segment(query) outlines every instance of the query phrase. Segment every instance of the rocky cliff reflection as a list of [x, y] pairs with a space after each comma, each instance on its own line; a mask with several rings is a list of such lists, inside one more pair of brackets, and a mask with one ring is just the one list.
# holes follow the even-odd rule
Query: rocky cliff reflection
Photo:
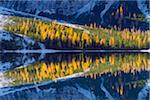
[[[92, 100], [97, 99], [103, 100], [104, 99], [115, 99], [113, 100], [120, 99], [138, 99], [136, 98], [148, 99], [148, 90], [150, 89], [149, 78], [150, 68], [149, 66], [150, 62], [148, 53], [139, 53], [127, 54], [129, 53], [124, 54], [112, 53], [114, 54], [109, 53], [105, 54], [95, 53], [90, 53], [86, 54], [80, 53], [71, 53], [69, 54], [66, 53], [62, 54], [46, 54], [36, 62], [31, 63], [14, 68], [13, 68], [2, 73], [1, 77], [7, 81], [7, 85], [0, 88], [0, 96], [4, 99], [11, 99], [15, 96], [22, 100], [22, 95], [26, 99], [41, 99], [44, 97], [51, 99], [77, 99], [75, 100], [83, 99], [87, 100], [88, 99]], [[42, 56], [33, 56], [36, 58]]]

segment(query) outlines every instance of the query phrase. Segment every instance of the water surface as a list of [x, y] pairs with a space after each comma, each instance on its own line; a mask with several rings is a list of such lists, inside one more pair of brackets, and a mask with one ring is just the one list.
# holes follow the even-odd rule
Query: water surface
[[30, 99], [41, 99], [45, 98], [45, 100], [49, 99], [60, 100], [67, 100], [65, 99], [78, 100], [82, 99], [85, 100], [103, 100], [107, 99], [116, 100], [124, 99], [131, 100], [148, 100], [149, 98], [148, 94], [150, 87], [150, 83], [149, 78], [150, 68], [149, 66], [150, 62], [148, 53], [64, 53], [44, 54], [36, 53], [38, 54], [16, 53], [7, 53], [5, 54], [1, 54], [0, 78], [1, 82], [0, 83], [0, 95], [2, 100], [6, 100], [19, 99], [23, 100]]

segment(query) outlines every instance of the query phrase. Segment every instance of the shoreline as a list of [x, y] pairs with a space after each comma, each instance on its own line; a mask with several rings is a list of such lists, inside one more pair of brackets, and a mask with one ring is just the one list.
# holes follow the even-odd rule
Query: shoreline
[[0, 51], [0, 53], [150, 53], [150, 49], [146, 50], [56, 50], [48, 49], [44, 49], [42, 50], [4, 50]]

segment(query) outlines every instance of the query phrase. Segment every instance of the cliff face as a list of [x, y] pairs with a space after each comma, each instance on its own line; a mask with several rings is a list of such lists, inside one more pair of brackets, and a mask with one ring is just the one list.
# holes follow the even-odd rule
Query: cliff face
[[124, 11], [124, 15], [129, 16], [129, 14], [133, 15], [134, 13], [139, 14], [143, 16], [148, 19], [150, 18], [150, 16], [148, 10], [149, 5], [148, 0], [127, 1], [127, 0], [122, 1], [116, 0], [49, 0], [37, 0], [39, 1], [33, 0], [28, 0], [30, 1], [24, 0], [13, 0], [15, 1], [9, 0], [2, 0], [0, 3], [0, 7], [3, 7], [11, 9], [18, 11], [29, 13], [36, 15], [47, 17], [52, 19], [61, 20], [62, 20], [73, 23], [80, 24], [85, 25], [83, 24], [88, 24], [96, 22], [99, 25], [101, 25], [105, 27], [110, 27], [115, 25], [119, 26], [119, 23], [123, 27], [131, 28], [132, 27], [136, 25], [133, 23], [138, 23], [136, 27], [142, 29], [148, 29], [148, 23], [144, 24], [146, 23], [132, 21], [124, 20], [128, 23], [120, 23], [119, 22], [118, 20], [111, 20], [115, 18], [112, 15], [112, 13], [117, 11], [122, 4]]
[[87, 3], [90, 0], [82, 0], [84, 1], [80, 0], [16, 0], [18, 1], [14, 0], [15, 1], [11, 0], [10, 1], [8, 0], [4, 0], [0, 2], [0, 6], [1, 6], [12, 9], [19, 11], [21, 11], [35, 14], [39, 14], [41, 12], [46, 12], [50, 14], [56, 14], [54, 13], [66, 15], [71, 15]]
[[117, 0], [83, 0], [47, 0], [16, 0], [1, 0], [0, 2], [0, 6], [1, 6], [12, 9], [19, 11], [21, 11], [35, 14], [39, 14], [41, 12], [46, 12], [50, 14], [60, 14], [68, 16], [71, 15], [76, 14], [76, 17], [79, 17], [81, 14], [86, 13], [92, 13], [93, 11], [96, 7], [99, 8], [99, 15], [103, 16], [110, 8], [113, 4], [114, 7], [121, 3], [132, 3], [132, 7], [137, 8], [135, 9], [140, 9], [141, 12], [146, 16], [148, 16], [148, 9], [149, 5], [148, 0], [127, 1], [125, 0], [121, 1]]

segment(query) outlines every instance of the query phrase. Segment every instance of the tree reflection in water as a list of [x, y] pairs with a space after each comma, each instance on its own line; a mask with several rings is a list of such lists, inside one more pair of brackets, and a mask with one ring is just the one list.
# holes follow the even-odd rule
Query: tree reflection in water
[[[42, 93], [44, 97], [45, 96], [52, 98], [52, 97], [56, 99], [57, 97], [61, 99], [67, 99], [70, 97], [77, 99], [82, 97], [84, 99], [125, 99], [123, 98], [129, 99], [133, 99], [137, 98], [139, 92], [147, 83], [149, 76], [150, 69], [149, 65], [150, 61], [147, 53], [121, 54], [114, 53], [114, 54], [101, 54], [94, 53], [82, 54], [56, 54], [46, 55], [44, 59], [34, 64], [31, 64], [27, 66], [22, 66], [18, 68], [4, 72], [4, 76], [15, 81], [11, 82], [7, 88], [2, 88], [2, 93], [7, 94], [1, 97], [4, 98], [16, 93], [20, 96], [26, 93], [30, 98], [34, 98], [34, 94], [36, 98], [42, 98]], [[12, 92], [17, 90], [17, 89], [21, 89], [17, 92]], [[4, 89], [8, 88], [9, 92]], [[35, 94], [38, 90], [38, 94]], [[68, 95], [65, 98], [64, 95]], [[147, 97], [148, 99], [148, 94]]]

